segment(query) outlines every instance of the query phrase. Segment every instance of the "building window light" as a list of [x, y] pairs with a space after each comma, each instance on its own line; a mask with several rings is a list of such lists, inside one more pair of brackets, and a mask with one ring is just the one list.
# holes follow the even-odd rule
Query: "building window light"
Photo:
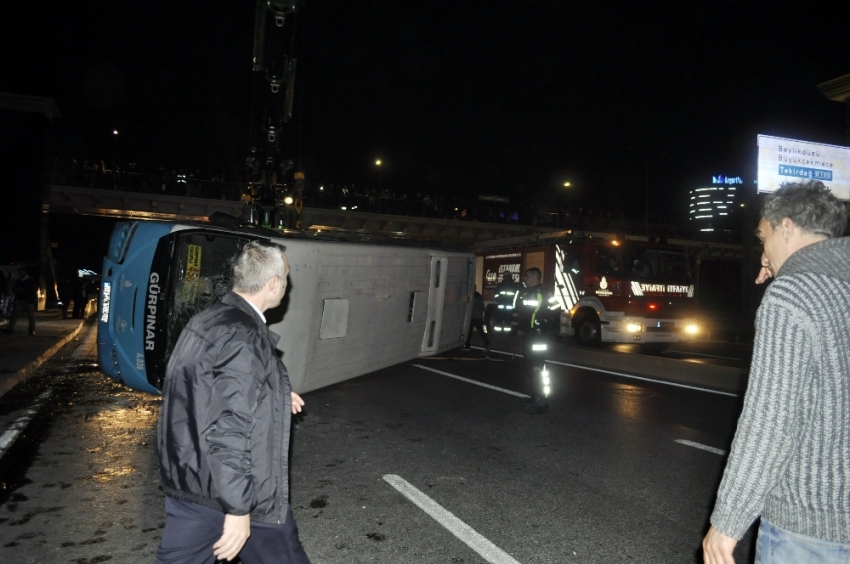
[[711, 215], [700, 215], [702, 216], [697, 216], [693, 219], [710, 219], [714, 217]]
[[706, 232], [710, 232], [715, 230], [712, 228], [702, 228], [704, 229], [700, 229], [700, 231]]

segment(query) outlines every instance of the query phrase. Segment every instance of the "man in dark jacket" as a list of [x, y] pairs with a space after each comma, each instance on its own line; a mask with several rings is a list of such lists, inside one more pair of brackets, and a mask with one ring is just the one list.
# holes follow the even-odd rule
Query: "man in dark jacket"
[[35, 316], [35, 312], [38, 300], [37, 291], [37, 285], [35, 279], [30, 276], [26, 268], [23, 267], [18, 270], [18, 278], [13, 287], [13, 292], [15, 296], [15, 300], [11, 317], [6, 332], [13, 333], [16, 323], [22, 312], [26, 312], [29, 324], [29, 335], [34, 335], [36, 323]]
[[268, 330], [263, 313], [279, 305], [285, 293], [289, 268], [281, 246], [259, 239], [246, 244], [233, 266], [233, 291], [191, 319], [179, 337], [167, 366], [158, 431], [158, 456], [168, 518], [156, 559], [160, 563], [207, 563], [239, 557], [245, 564], [273, 562], [302, 564], [310, 562], [300, 542], [288, 499], [288, 459], [291, 415], [301, 411], [304, 402], [291, 388], [285, 367], [274, 350], [279, 337]]
[[477, 329], [485, 345], [485, 353], [488, 353], [490, 349], [490, 343], [487, 335], [484, 330], [484, 303], [482, 295], [479, 292], [475, 291], [472, 301], [472, 309], [470, 323], [468, 329], [465, 343], [462, 350], [470, 350], [470, 342], [473, 329]]

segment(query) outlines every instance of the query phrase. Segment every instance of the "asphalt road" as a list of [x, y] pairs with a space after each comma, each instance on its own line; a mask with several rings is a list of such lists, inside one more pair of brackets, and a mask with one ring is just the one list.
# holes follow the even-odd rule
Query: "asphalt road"
[[[295, 426], [291, 475], [293, 509], [305, 547], [314, 563], [417, 562], [427, 563], [702, 562], [699, 549], [742, 401], [737, 395], [550, 364], [553, 386], [550, 412], [535, 416], [518, 395], [520, 362], [495, 353], [489, 361], [476, 350], [408, 363], [305, 395], [307, 407]], [[42, 373], [0, 399], [0, 467], [4, 488], [0, 494], [0, 542], [5, 562], [151, 562], [165, 522], [153, 448], [159, 399], [114, 385], [97, 372], [92, 339], [64, 351], [42, 368]], [[30, 417], [23, 434], [6, 448], [2, 436]], [[751, 561], [749, 535], [739, 545], [738, 562]], [[623, 375], [641, 356], [623, 354]], [[670, 364], [688, 371], [688, 362]]]

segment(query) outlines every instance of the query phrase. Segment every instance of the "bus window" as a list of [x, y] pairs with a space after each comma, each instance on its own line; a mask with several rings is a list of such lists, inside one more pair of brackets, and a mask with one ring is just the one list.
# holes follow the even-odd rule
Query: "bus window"
[[208, 306], [221, 300], [232, 287], [232, 264], [242, 247], [251, 239], [219, 233], [186, 231], [178, 233], [173, 249], [173, 266], [169, 282], [168, 301], [166, 324], [166, 363], [181, 330], [194, 315]]

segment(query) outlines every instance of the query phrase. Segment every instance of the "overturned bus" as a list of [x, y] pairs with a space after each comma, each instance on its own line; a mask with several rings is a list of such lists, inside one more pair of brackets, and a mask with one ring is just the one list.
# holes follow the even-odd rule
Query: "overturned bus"
[[104, 262], [98, 317], [98, 360], [103, 371], [113, 379], [136, 390], [157, 394], [162, 387], [167, 362], [182, 328], [195, 313], [222, 298], [231, 288], [231, 264], [246, 242], [262, 237], [284, 245], [290, 266], [288, 291], [281, 306], [265, 313], [271, 330], [282, 337], [278, 345], [295, 392], [307, 392], [418, 357], [432, 355], [461, 345], [471, 314], [470, 297], [474, 290], [474, 259], [470, 253], [432, 248], [389, 237], [321, 229], [293, 232], [198, 223], [133, 221], [117, 223]]

